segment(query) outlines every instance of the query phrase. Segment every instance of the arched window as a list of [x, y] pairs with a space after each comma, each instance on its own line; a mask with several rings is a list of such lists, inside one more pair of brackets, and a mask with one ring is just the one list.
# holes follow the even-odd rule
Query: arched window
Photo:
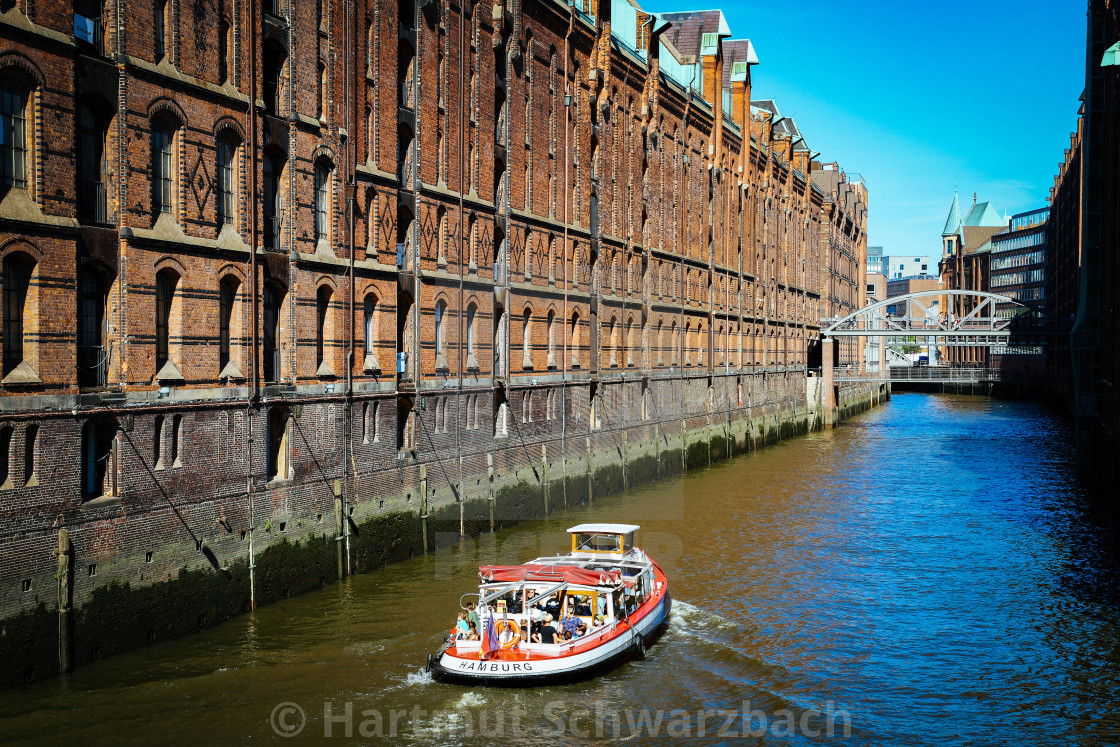
[[152, 174], [152, 186], [153, 190], [152, 203], [154, 215], [168, 214], [174, 216], [174, 196], [175, 162], [174, 153], [176, 126], [164, 118], [159, 118], [152, 121], [151, 130]]
[[106, 382], [108, 355], [105, 347], [106, 327], [107, 278], [89, 262], [79, 267], [77, 281], [78, 288], [77, 343], [78, 383], [80, 387], [102, 387]]
[[571, 318], [569, 335], [571, 350], [571, 367], [578, 369], [580, 366], [580, 358], [579, 354], [580, 348], [580, 319], [578, 311], [574, 311]]
[[172, 0], [158, 0], [155, 7], [154, 30], [155, 34], [154, 45], [155, 58], [157, 62], [170, 57], [170, 36], [173, 32], [173, 22], [171, 18]]
[[229, 55], [230, 51], [233, 47], [232, 38], [232, 29], [228, 20], [224, 18], [220, 21], [219, 28], [219, 49], [218, 53], [219, 81], [223, 83], [232, 80], [231, 67], [229, 63]]
[[240, 282], [235, 276], [227, 275], [220, 281], [219, 296], [219, 366], [220, 376], [232, 375], [232, 371], [226, 371], [231, 362], [231, 328], [234, 317], [234, 307]]
[[377, 360], [376, 351], [378, 340], [377, 303], [377, 299], [372, 293], [366, 295], [363, 304], [364, 359], [363, 368], [366, 372], [380, 371], [380, 366]]
[[331, 171], [330, 164], [324, 159], [320, 159], [315, 168], [314, 190], [315, 208], [315, 226], [316, 240], [320, 242], [328, 242], [330, 238], [330, 183]]
[[220, 135], [217, 141], [217, 220], [221, 228], [226, 225], [235, 226], [236, 210], [237, 178], [237, 156], [239, 143], [235, 135], [227, 130]]
[[317, 116], [321, 121], [326, 119], [327, 113], [329, 93], [328, 92], [328, 85], [327, 70], [325, 64], [320, 62], [318, 66], [318, 73], [319, 91], [317, 107]]
[[446, 304], [443, 300], [439, 300], [436, 304], [434, 312], [434, 323], [436, 366], [446, 368], [447, 364], [445, 357], [445, 347], [444, 343]]
[[173, 270], [165, 269], [156, 274], [156, 297], [155, 301], [156, 319], [155, 327], [156, 333], [156, 353], [155, 357], [157, 378], [165, 377], [171, 374], [170, 370], [164, 371], [165, 367], [172, 363], [171, 329], [178, 311], [176, 299], [179, 276]]
[[557, 365], [555, 357], [555, 311], [549, 310], [547, 316], [547, 362], [546, 364], [549, 369], [556, 369]]
[[531, 349], [531, 317], [532, 313], [530, 309], [526, 308], [523, 315], [523, 328], [522, 333], [523, 351], [523, 360], [522, 364], [523, 368], [528, 370], [533, 368]]
[[370, 431], [372, 434], [372, 441], [376, 443], [380, 441], [380, 417], [379, 419], [380, 402], [375, 401], [372, 406], [370, 416], [372, 421]]
[[329, 313], [332, 296], [332, 290], [329, 286], [324, 284], [317, 289], [316, 304], [316, 376], [333, 375], [333, 371], [325, 355], [327, 346], [330, 342], [329, 337], [331, 332], [329, 323], [330, 317]]
[[8, 376], [17, 367], [25, 362], [25, 340], [28, 324], [34, 321], [28, 314], [27, 304], [31, 277], [36, 263], [27, 255], [17, 252], [10, 252], [3, 261], [3, 376]]
[[468, 304], [466, 324], [466, 347], [468, 355], [474, 355], [475, 351], [475, 321], [477, 313], [477, 307], [474, 303]]

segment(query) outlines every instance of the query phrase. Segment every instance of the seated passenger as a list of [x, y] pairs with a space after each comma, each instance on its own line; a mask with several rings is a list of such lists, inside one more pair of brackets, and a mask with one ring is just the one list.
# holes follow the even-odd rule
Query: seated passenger
[[467, 635], [466, 640], [471, 641], [476, 641], [481, 640], [476, 627], [473, 622], [468, 622], [469, 627], [469, 631]]
[[552, 626], [553, 618], [551, 614], [545, 614], [540, 628], [534, 639], [537, 643], [553, 644], [557, 642], [557, 633], [556, 628]]
[[601, 615], [596, 615], [593, 619], [593, 627], [597, 628], [605, 625], [605, 618]]
[[578, 638], [586, 636], [588, 632], [588, 628], [586, 623], [581, 621], [579, 624], [573, 637]]
[[556, 596], [551, 596], [546, 602], [543, 610], [555, 619], [559, 616], [560, 610], [560, 599]]

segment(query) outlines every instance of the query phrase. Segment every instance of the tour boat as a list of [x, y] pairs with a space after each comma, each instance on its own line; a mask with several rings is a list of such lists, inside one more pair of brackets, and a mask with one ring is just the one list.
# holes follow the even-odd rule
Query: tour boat
[[[603, 672], [633, 658], [644, 658], [646, 645], [654, 640], [669, 617], [671, 599], [662, 568], [633, 543], [638, 525], [591, 523], [570, 528], [572, 551], [567, 555], [539, 558], [519, 566], [480, 566], [478, 598], [479, 640], [464, 640], [453, 627], [451, 636], [438, 653], [428, 657], [427, 669], [437, 681], [472, 685], [525, 686], [570, 682]], [[551, 614], [555, 637], [542, 628]]]

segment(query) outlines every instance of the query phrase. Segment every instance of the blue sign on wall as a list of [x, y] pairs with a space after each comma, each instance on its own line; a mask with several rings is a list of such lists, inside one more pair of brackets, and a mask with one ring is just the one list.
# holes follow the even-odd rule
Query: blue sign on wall
[[75, 13], [74, 20], [74, 37], [79, 40], [92, 44], [94, 43], [95, 29], [95, 21]]

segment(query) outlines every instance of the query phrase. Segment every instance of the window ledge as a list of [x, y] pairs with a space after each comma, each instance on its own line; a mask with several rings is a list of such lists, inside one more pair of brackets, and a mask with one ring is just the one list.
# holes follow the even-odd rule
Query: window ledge
[[292, 485], [294, 481], [292, 478], [281, 478], [275, 477], [267, 481], [265, 485], [266, 489], [272, 489]]
[[480, 368], [479, 362], [477, 358], [474, 353], [468, 353], [466, 363], [466, 367], [468, 371], [472, 371], [477, 372]]
[[155, 377], [156, 381], [165, 382], [184, 382], [185, 378], [172, 361], [167, 361]]
[[448, 361], [446, 357], [443, 353], [437, 353], [435, 363], [435, 368], [437, 372], [444, 373], [448, 372], [450, 369]]
[[121, 499], [119, 496], [107, 495], [81, 501], [81, 508], [94, 508], [110, 506], [116, 506], [121, 504]]
[[27, 223], [52, 225], [62, 227], [78, 227], [79, 223], [75, 219], [51, 215], [43, 213], [39, 204], [34, 201], [27, 189], [11, 187], [0, 201], [0, 219], [4, 219]]
[[33, 385], [42, 384], [41, 380], [31, 367], [25, 361], [21, 361], [17, 366], [0, 381], [4, 386], [21, 385]]
[[245, 377], [240, 370], [234, 361], [230, 360], [222, 370], [219, 375], [219, 379], [243, 380]]
[[320, 378], [334, 378], [336, 375], [333, 369], [328, 362], [324, 360], [319, 366], [316, 372], [316, 376]]
[[371, 353], [366, 353], [363, 365], [363, 371], [367, 373], [381, 373], [381, 366], [375, 354]]

